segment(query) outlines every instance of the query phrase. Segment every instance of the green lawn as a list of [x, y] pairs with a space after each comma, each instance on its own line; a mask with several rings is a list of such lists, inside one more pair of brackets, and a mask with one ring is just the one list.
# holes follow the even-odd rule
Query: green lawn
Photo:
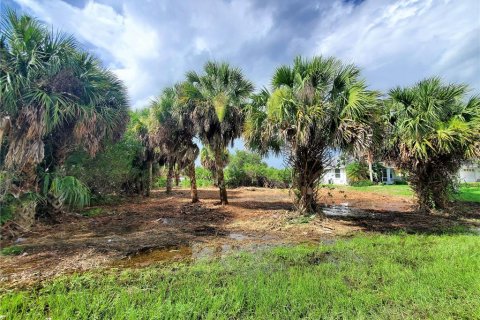
[[480, 202], [480, 183], [477, 183], [473, 184], [465, 184], [461, 186], [460, 192], [456, 197], [458, 200], [463, 201], [476, 202]]
[[284, 247], [262, 253], [235, 255], [222, 260], [152, 267], [138, 270], [106, 271], [66, 276], [29, 291], [4, 291], [0, 298], [0, 314], [7, 319], [256, 319], [425, 319], [480, 319], [480, 237], [476, 234], [460, 234], [438, 235], [361, 235], [348, 240], [340, 240], [333, 245]]
[[[413, 196], [413, 193], [411, 189], [408, 185], [375, 185], [371, 186], [356, 187], [350, 186], [334, 186], [337, 188], [348, 191], [349, 190], [353, 190], [365, 192], [371, 192], [385, 195], [406, 196]], [[454, 199], [461, 201], [480, 202], [480, 183], [472, 183], [470, 184], [462, 184], [460, 187], [460, 192], [454, 195]]]

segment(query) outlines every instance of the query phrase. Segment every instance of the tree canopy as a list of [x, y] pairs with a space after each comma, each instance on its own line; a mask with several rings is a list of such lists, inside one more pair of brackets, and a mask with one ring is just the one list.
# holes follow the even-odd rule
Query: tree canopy
[[467, 99], [468, 86], [461, 84], [445, 84], [438, 78], [427, 78], [410, 87], [398, 87], [390, 90], [388, 104], [389, 120], [387, 126], [388, 133], [385, 138], [386, 146], [386, 159], [408, 172], [410, 182], [418, 197], [420, 211], [427, 212], [434, 208], [444, 208], [462, 161], [480, 157], [480, 100], [477, 95]]

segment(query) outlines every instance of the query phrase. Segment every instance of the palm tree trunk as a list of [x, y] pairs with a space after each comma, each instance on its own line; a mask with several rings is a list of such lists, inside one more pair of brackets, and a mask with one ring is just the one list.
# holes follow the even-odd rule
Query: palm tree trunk
[[147, 163], [147, 176], [146, 187], [144, 191], [144, 195], [148, 197], [150, 195], [150, 191], [153, 183], [153, 162], [152, 160], [148, 160]]
[[[18, 224], [24, 228], [28, 229], [34, 225], [37, 209], [37, 199], [33, 199], [30, 197], [22, 197], [19, 208], [15, 212], [15, 216], [14, 218]], [[20, 176], [20, 183], [14, 188], [20, 191], [22, 195], [26, 195], [30, 192], [38, 192], [37, 172], [36, 171], [37, 163], [28, 162], [24, 166]]]
[[197, 186], [196, 181], [195, 164], [196, 163], [192, 162], [188, 165], [188, 169], [191, 187], [191, 199], [192, 203], [198, 202], [199, 201], [198, 196]]
[[374, 182], [373, 175], [373, 169], [372, 162], [370, 161], [368, 161], [368, 165], [369, 171], [370, 181], [373, 182]]
[[168, 166], [168, 170], [166, 186], [166, 192], [167, 194], [171, 194], [172, 190], [172, 186], [174, 171], [174, 164], [170, 162], [169, 162]]
[[369, 151], [367, 158], [368, 165], [369, 171], [370, 181], [373, 182], [374, 182], [373, 177], [373, 164], [372, 166], [373, 160], [373, 154], [370, 152]]
[[215, 152], [216, 172], [217, 179], [217, 183], [219, 190], [220, 200], [222, 205], [227, 205], [228, 201], [227, 192], [224, 179], [223, 164], [223, 160], [222, 158], [223, 152], [222, 148], [217, 148]]
[[177, 165], [177, 167], [176, 167], [174, 172], [175, 178], [175, 186], [178, 187], [180, 183], [180, 170]]

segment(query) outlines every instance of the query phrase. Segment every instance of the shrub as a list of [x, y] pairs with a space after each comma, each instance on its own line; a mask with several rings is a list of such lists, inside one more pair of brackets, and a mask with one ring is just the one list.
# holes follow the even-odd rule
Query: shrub
[[235, 154], [230, 156], [230, 162], [225, 171], [226, 182], [229, 187], [250, 186], [277, 188], [285, 188], [289, 186], [291, 182], [291, 171], [288, 169], [279, 169], [268, 166], [258, 154], [253, 153], [241, 150], [237, 150]]
[[367, 164], [364, 162], [352, 162], [346, 166], [346, 172], [347, 178], [350, 184], [352, 185], [357, 182], [370, 179], [369, 178], [369, 173]]
[[167, 180], [165, 176], [160, 176], [156, 178], [156, 179], [153, 183], [153, 187], [156, 188], [165, 188], [166, 186], [166, 182]]
[[359, 180], [361, 181], [357, 181], [350, 184], [351, 186], [358, 187], [363, 187], [375, 185], [369, 180]]
[[137, 161], [139, 154], [143, 153], [143, 148], [140, 142], [132, 132], [127, 132], [123, 138], [117, 143], [107, 145], [104, 151], [92, 158], [85, 152], [80, 150], [73, 153], [66, 161], [66, 168], [67, 174], [75, 177], [87, 185], [94, 195], [106, 195], [123, 191], [125, 186], [140, 176], [142, 169], [137, 166]]

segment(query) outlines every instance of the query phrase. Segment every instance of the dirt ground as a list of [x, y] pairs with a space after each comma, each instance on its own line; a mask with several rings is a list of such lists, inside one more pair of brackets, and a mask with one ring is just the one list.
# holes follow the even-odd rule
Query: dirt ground
[[214, 189], [199, 189], [200, 203], [190, 204], [189, 191], [184, 189], [176, 189], [172, 195], [166, 195], [164, 191], [154, 191], [150, 198], [132, 198], [116, 205], [99, 207], [103, 213], [95, 217], [69, 216], [63, 219], [62, 223], [52, 224], [39, 223], [30, 231], [15, 239], [2, 240], [1, 247], [16, 245], [24, 247], [24, 252], [17, 256], [0, 256], [0, 286], [5, 288], [29, 285], [62, 274], [100, 268], [123, 267], [140, 267], [156, 263], [181, 259], [197, 259], [221, 256], [234, 250], [258, 250], [265, 247], [282, 244], [330, 242], [339, 237], [347, 237], [359, 231], [372, 232], [388, 232], [399, 230], [409, 232], [432, 233], [450, 226], [468, 224], [478, 229], [480, 225], [480, 204], [455, 203], [449, 211], [456, 214], [438, 214], [430, 217], [413, 213], [413, 199], [408, 197], [388, 196], [357, 191], [321, 190], [319, 200], [326, 205], [324, 210], [328, 217], [322, 220], [318, 217], [300, 217], [292, 211], [291, 198], [288, 190], [255, 188], [241, 188], [228, 191], [230, 205], [218, 206], [218, 191]]

